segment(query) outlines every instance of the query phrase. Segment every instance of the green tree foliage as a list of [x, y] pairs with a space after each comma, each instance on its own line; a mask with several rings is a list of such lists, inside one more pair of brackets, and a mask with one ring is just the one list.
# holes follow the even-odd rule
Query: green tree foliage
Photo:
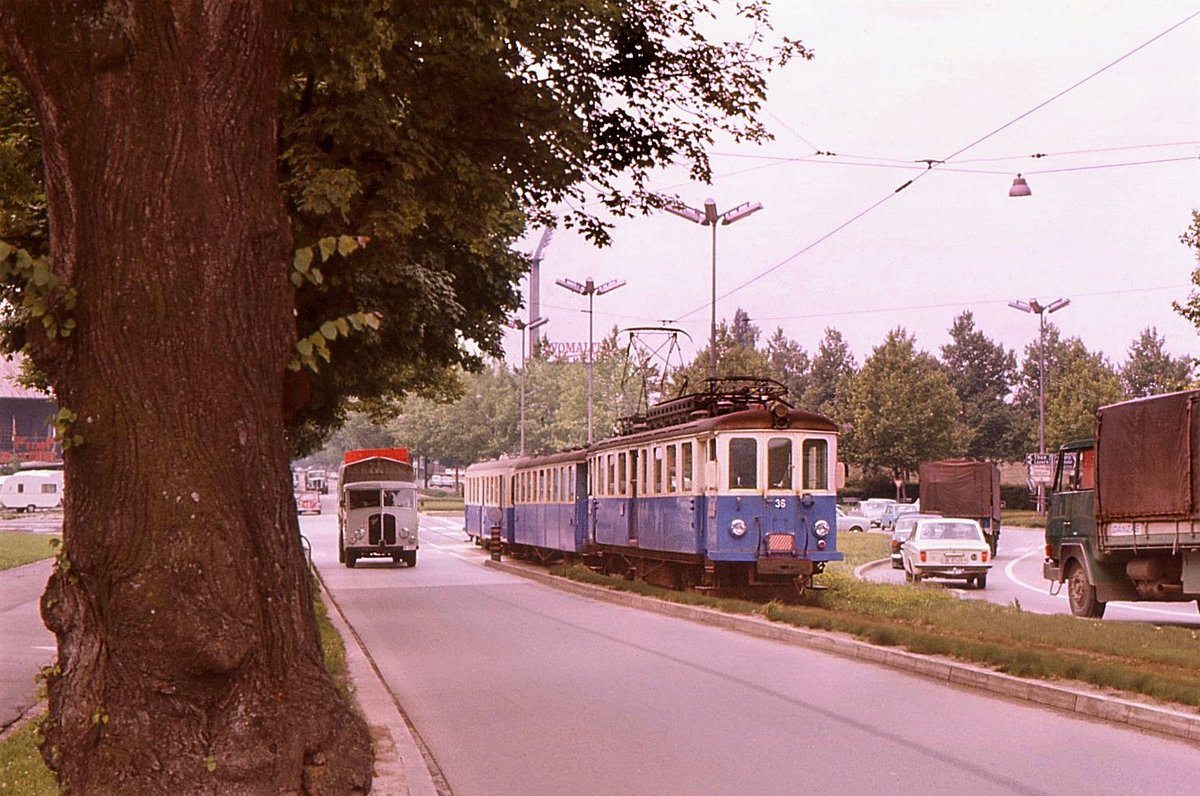
[[[1193, 291], [1185, 303], [1173, 302], [1173, 307], [1175, 311], [1195, 325], [1200, 332], [1200, 292]], [[1198, 262], [1200, 262], [1200, 211], [1193, 210], [1191, 226], [1180, 236], [1180, 241], [1186, 246], [1193, 249]], [[1192, 272], [1192, 283], [1200, 289], [1200, 265]]]
[[793, 403], [802, 402], [809, 388], [812, 363], [808, 354], [799, 344], [785, 336], [781, 327], [777, 328], [767, 345], [767, 373], [769, 377], [787, 386], [790, 399]]
[[[744, 377], [756, 378], [768, 375], [768, 355], [755, 347], [761, 332], [743, 309], [737, 308], [732, 325], [722, 320], [717, 329], [716, 341], [718, 357], [717, 374], [719, 378]], [[674, 395], [704, 390], [709, 373], [711, 346], [704, 346], [687, 366], [673, 374], [671, 383]]]
[[1027, 417], [1007, 400], [1016, 379], [1015, 354], [989, 338], [975, 326], [973, 314], [967, 310], [957, 317], [949, 331], [951, 342], [940, 349], [948, 378], [962, 405], [962, 424], [970, 435], [965, 454], [968, 458], [998, 461], [1017, 459], [1025, 453], [1025, 442], [1029, 433]]
[[1131, 344], [1126, 362], [1120, 368], [1120, 378], [1127, 397], [1132, 398], [1142, 397], [1185, 389], [1193, 379], [1195, 362], [1183, 357], [1175, 358], [1165, 351], [1165, 338], [1160, 336], [1155, 327], [1146, 327], [1136, 341]]
[[853, 355], [839, 330], [827, 327], [824, 336], [812, 361], [808, 386], [801, 402], [803, 407], [823, 414], [839, 422], [845, 423], [850, 419], [845, 406], [845, 398], [858, 370]]
[[[1094, 413], [1099, 406], [1121, 401], [1125, 396], [1120, 378], [1105, 356], [1097, 352], [1090, 352], [1079, 337], [1062, 339], [1059, 329], [1053, 324], [1047, 323], [1045, 333], [1045, 445], [1047, 451], [1052, 451], [1062, 444], [1073, 440], [1092, 437], [1094, 430]], [[1029, 450], [1036, 450], [1037, 439], [1039, 343], [1036, 339], [1026, 346], [1017, 402], [1033, 420]]]
[[958, 421], [962, 406], [940, 363], [928, 353], [916, 350], [915, 339], [900, 328], [890, 331], [883, 343], [874, 350], [848, 388], [846, 405], [849, 416], [849, 431], [843, 439], [843, 458], [868, 469], [883, 468], [891, 472], [894, 478], [907, 478], [922, 462], [960, 456], [964, 450], [964, 432]]
[[[293, 3], [281, 90], [280, 174], [298, 247], [332, 236], [353, 235], [368, 243], [361, 251], [323, 263], [319, 277], [296, 288], [298, 340], [316, 332], [329, 321], [363, 312], [379, 312], [379, 329], [331, 340], [331, 359], [294, 388], [308, 399], [291, 417], [289, 433], [296, 454], [311, 450], [356, 407], [379, 417], [393, 412], [407, 393], [444, 394], [457, 368], [473, 369], [500, 351], [501, 321], [520, 304], [516, 285], [528, 262], [511, 248], [531, 223], [573, 226], [601, 245], [608, 240], [606, 215], [645, 212], [663, 202], [647, 185], [652, 171], [665, 163], [685, 163], [697, 180], [710, 177], [707, 149], [718, 132], [746, 142], [769, 137], [756, 117], [765, 96], [767, 73], [791, 59], [811, 57], [802, 44], [771, 34], [767, 0], [739, 2], [740, 32], [737, 41], [711, 40], [704, 30], [712, 11], [708, 0], [520, 3], [503, 0], [448, 4], [411, 0], [299, 0]], [[26, 96], [12, 78], [0, 74], [0, 237], [40, 255], [47, 251], [38, 135]], [[19, 301], [21, 283], [9, 279], [6, 296]], [[10, 350], [25, 344], [20, 332], [10, 327]]]

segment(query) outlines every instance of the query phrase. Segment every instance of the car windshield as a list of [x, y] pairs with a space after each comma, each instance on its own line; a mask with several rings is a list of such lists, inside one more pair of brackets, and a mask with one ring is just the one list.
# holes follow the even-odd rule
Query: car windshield
[[923, 540], [980, 540], [980, 533], [977, 527], [968, 523], [939, 522], [921, 524], [917, 538]]

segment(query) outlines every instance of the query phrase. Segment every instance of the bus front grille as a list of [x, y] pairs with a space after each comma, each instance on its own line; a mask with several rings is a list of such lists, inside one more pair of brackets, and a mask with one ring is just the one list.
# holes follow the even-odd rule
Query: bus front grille
[[369, 543], [374, 546], [379, 544], [394, 545], [396, 541], [396, 518], [389, 514], [377, 514], [369, 516], [368, 531]]

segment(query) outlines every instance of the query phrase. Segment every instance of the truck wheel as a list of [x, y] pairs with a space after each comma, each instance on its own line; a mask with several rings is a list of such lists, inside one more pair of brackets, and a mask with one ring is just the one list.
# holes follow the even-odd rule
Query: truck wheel
[[343, 536], [341, 532], [339, 532], [338, 541], [338, 559], [339, 563], [345, 563], [345, 554]]
[[354, 568], [356, 564], [357, 558], [357, 554], [353, 553], [347, 552], [345, 556], [345, 560], [344, 563], [347, 568]]
[[417, 554], [415, 550], [403, 553], [404, 559], [408, 567], [412, 568], [416, 567]]
[[1095, 587], [1089, 582], [1085, 569], [1079, 563], [1072, 563], [1067, 576], [1068, 599], [1071, 611], [1075, 616], [1090, 618], [1101, 618], [1105, 611], [1106, 603], [1097, 600]]

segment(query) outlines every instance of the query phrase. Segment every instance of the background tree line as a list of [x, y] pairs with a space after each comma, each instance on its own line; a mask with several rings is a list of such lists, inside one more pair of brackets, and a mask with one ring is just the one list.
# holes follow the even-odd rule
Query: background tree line
[[[920, 349], [914, 336], [897, 326], [859, 365], [840, 331], [829, 327], [815, 352], [809, 352], [777, 328], [767, 339], [745, 311], [738, 308], [731, 322], [722, 322], [717, 333], [720, 377], [767, 376], [787, 386], [791, 403], [826, 414], [842, 427], [841, 459], [870, 471], [908, 480], [922, 461], [959, 457], [1012, 462], [1037, 449], [1039, 339], [1026, 344], [1022, 357], [986, 336], [968, 310], [955, 318], [949, 330], [950, 341], [935, 354]], [[366, 444], [399, 444], [451, 468], [519, 451], [521, 365], [492, 360], [481, 372], [460, 374], [457, 388], [437, 398], [409, 398], [400, 415], [374, 422], [363, 414], [354, 417], [317, 458], [333, 465], [342, 450]], [[1047, 451], [1071, 440], [1091, 436], [1095, 409], [1100, 405], [1199, 385], [1196, 360], [1170, 355], [1155, 327], [1147, 327], [1129, 347], [1125, 360], [1117, 365], [1048, 322], [1045, 337], [1045, 403]], [[586, 438], [586, 382], [581, 361], [553, 356], [536, 348], [524, 367], [526, 451], [536, 453], [581, 446]], [[613, 432], [618, 418], [638, 411], [646, 402], [703, 388], [708, 371], [708, 347], [669, 375], [662, 395], [652, 387], [662, 378], [661, 368], [645, 363], [631, 364], [614, 328], [598, 347], [594, 369], [594, 423], [598, 439]]]

